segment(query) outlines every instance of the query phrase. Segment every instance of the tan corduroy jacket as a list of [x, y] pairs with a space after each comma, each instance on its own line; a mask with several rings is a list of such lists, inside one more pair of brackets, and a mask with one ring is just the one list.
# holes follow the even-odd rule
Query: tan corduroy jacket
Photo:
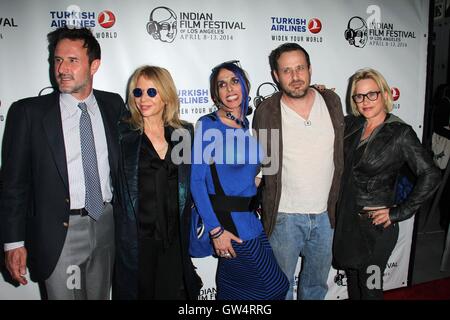
[[[268, 167], [272, 165], [278, 165], [278, 170], [273, 174], [263, 176], [262, 197], [262, 217], [264, 228], [268, 236], [270, 236], [275, 226], [281, 194], [281, 181], [283, 158], [283, 151], [281, 121], [281, 111], [280, 100], [283, 93], [277, 92], [269, 98], [265, 100], [258, 106], [253, 119], [252, 126], [258, 136], [258, 129], [268, 129], [266, 141], [260, 140], [267, 154], [271, 156], [273, 161], [278, 161], [278, 164], [270, 163], [263, 166]], [[335, 219], [336, 205], [339, 194], [340, 182], [343, 170], [343, 161], [344, 163], [343, 153], [344, 117], [341, 102], [339, 96], [331, 90], [327, 89], [323, 91], [319, 91], [324, 99], [330, 115], [335, 134], [334, 147], [334, 163], [335, 169], [330, 190], [327, 209], [331, 225], [334, 229], [335, 223]], [[279, 150], [271, 150], [271, 129], [279, 129]]]

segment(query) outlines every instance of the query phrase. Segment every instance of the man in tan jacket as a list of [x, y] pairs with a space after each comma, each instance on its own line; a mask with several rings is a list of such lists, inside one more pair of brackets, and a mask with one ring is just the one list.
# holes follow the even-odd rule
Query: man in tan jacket
[[295, 269], [300, 255], [303, 265], [299, 283], [298, 299], [324, 299], [328, 289], [327, 281], [332, 259], [332, 243], [335, 212], [343, 166], [343, 135], [344, 127], [343, 114], [340, 98], [331, 90], [318, 91], [310, 86], [311, 68], [309, 56], [305, 49], [295, 43], [286, 43], [273, 50], [269, 57], [272, 75], [280, 91], [262, 102], [257, 108], [253, 121], [253, 126], [259, 138], [263, 137], [261, 129], [267, 130], [267, 139], [260, 139], [271, 161], [263, 166], [262, 206], [263, 212], [263, 223], [278, 262], [290, 281], [291, 287], [285, 299], [292, 299], [295, 282]]

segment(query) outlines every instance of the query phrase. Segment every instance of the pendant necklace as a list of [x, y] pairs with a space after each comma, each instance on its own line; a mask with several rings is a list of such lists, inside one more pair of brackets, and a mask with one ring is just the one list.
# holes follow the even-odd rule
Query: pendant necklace
[[304, 125], [308, 127], [309, 126], [311, 126], [311, 121], [309, 120], [305, 120], [304, 123]]

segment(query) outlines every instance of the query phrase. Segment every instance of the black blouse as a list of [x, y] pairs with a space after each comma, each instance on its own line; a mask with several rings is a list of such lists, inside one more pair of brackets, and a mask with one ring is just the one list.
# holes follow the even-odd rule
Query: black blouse
[[178, 239], [178, 228], [179, 224], [178, 211], [178, 169], [171, 159], [171, 152], [172, 148], [170, 136], [167, 127], [165, 130], [165, 137], [169, 144], [167, 152], [163, 160], [161, 159], [147, 136], [143, 134], [139, 160], [139, 181], [138, 185], [139, 189], [139, 214], [138, 218], [140, 238], [149, 238], [162, 241], [165, 249], [176, 239]]

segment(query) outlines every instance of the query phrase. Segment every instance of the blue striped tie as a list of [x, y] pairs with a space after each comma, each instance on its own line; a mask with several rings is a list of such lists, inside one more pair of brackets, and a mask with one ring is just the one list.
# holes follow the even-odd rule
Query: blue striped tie
[[85, 208], [89, 216], [96, 220], [98, 220], [103, 211], [103, 200], [100, 182], [97, 159], [95, 144], [91, 121], [90, 117], [88, 113], [86, 103], [79, 103], [78, 106], [82, 112], [80, 119], [80, 132], [81, 152], [85, 182]]

